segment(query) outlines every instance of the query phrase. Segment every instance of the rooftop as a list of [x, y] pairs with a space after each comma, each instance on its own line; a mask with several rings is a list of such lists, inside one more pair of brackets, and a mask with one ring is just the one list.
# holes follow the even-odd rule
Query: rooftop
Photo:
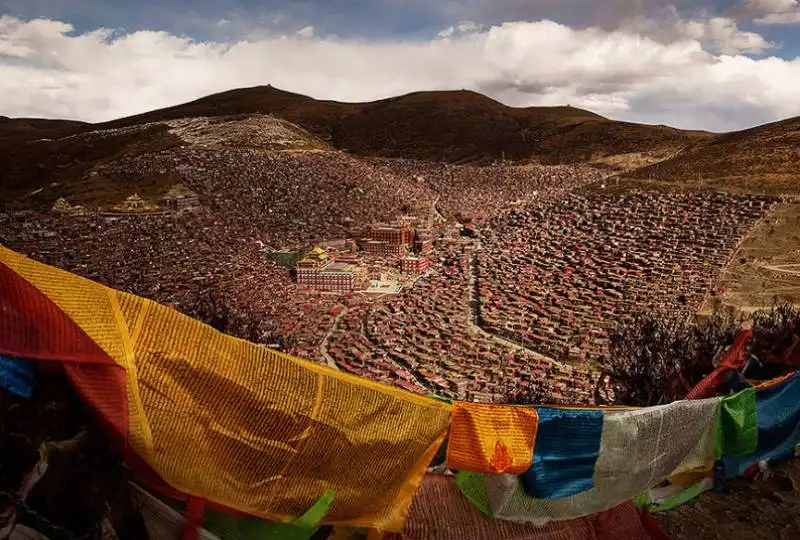
[[349, 272], [353, 270], [353, 266], [345, 263], [332, 263], [324, 268], [324, 271], [329, 272]]

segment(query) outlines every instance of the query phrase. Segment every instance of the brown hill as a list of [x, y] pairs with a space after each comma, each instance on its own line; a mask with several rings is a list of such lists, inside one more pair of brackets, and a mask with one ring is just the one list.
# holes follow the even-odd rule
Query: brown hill
[[800, 192], [800, 117], [772, 123], [746, 130], [717, 135], [697, 142], [671, 158], [633, 171], [625, 175], [634, 178], [705, 185], [738, 189], [746, 191], [763, 191], [771, 193]]
[[0, 140], [11, 138], [17, 139], [22, 138], [32, 139], [37, 138], [55, 138], [67, 136], [78, 132], [90, 125], [84, 122], [65, 120], [33, 119], [34, 118], [9, 118], [4, 116], [0, 116]]
[[190, 117], [208, 117], [259, 114], [272, 114], [288, 120], [325, 139], [329, 139], [332, 128], [341, 118], [358, 110], [360, 104], [350, 104], [318, 100], [306, 96], [277, 89], [268, 85], [254, 88], [238, 89], [211, 95], [188, 103], [149, 112], [96, 125], [101, 130]]
[[[19, 130], [21, 134], [2, 139], [2, 123], [0, 123], [0, 191], [5, 206], [16, 208], [49, 208], [58, 197], [67, 197], [71, 202], [96, 206], [115, 202], [135, 191], [145, 196], [161, 197], [178, 178], [170, 167], [113, 180], [103, 173], [110, 165], [143, 156], [152, 156], [165, 151], [175, 151], [190, 144], [207, 149], [211, 161], [225, 150], [257, 148], [261, 150], [314, 151], [331, 149], [326, 143], [285, 120], [261, 115], [245, 116], [202, 118], [184, 118], [164, 122], [135, 124], [123, 128], [103, 129], [87, 124], [36, 127], [32, 130]], [[70, 133], [64, 137], [39, 138], [44, 133]]]
[[307, 149], [328, 149], [327, 143], [357, 155], [413, 158], [440, 161], [485, 163], [505, 158], [510, 161], [540, 161], [546, 163], [572, 163], [595, 159], [610, 159], [656, 151], [669, 156], [692, 141], [706, 136], [663, 127], [614, 122], [593, 113], [570, 107], [512, 108], [472, 91], [420, 92], [370, 103], [343, 103], [319, 100], [267, 86], [229, 91], [173, 107], [101, 124], [39, 119], [0, 119], [0, 193], [5, 205], [44, 207], [61, 195], [75, 202], [103, 204], [131, 190], [158, 197], [170, 182], [169, 178], [130, 178], [130, 185], [120, 185], [92, 172], [108, 163], [131, 157], [178, 148], [186, 142], [176, 134], [176, 123], [192, 119], [207, 119], [189, 128], [191, 138], [203, 137], [204, 130], [218, 135], [208, 143], [214, 146], [249, 146], [248, 139], [257, 140], [263, 149], [276, 149], [256, 136], [259, 129], [243, 138], [235, 135], [247, 118], [265, 118], [268, 113], [306, 129], [286, 127], [308, 142]]
[[[627, 176], [643, 179], [687, 182], [771, 192], [796, 190], [797, 141], [800, 119], [791, 119], [743, 131], [721, 135], [615, 121], [575, 107], [509, 107], [473, 91], [419, 92], [368, 103], [346, 103], [318, 100], [265, 85], [214, 94], [189, 103], [100, 124], [48, 120], [0, 118], [0, 180], [0, 190], [29, 188], [80, 176], [97, 164], [123, 156], [167, 149], [182, 144], [164, 124], [178, 119], [232, 117], [271, 114], [297, 125], [336, 148], [361, 156], [417, 159], [458, 163], [487, 164], [504, 158], [509, 162], [584, 163], [629, 172]], [[84, 134], [102, 130], [106, 135], [101, 143], [85, 139]]]
[[485, 163], [504, 158], [516, 161], [539, 161], [546, 164], [583, 162], [610, 156], [650, 153], [670, 154], [709, 134], [683, 131], [663, 126], [652, 126], [613, 121], [591, 112], [571, 107], [543, 107], [513, 108], [472, 91], [445, 91], [419, 92], [368, 103], [345, 103], [318, 100], [267, 86], [234, 90], [205, 97], [189, 103], [102, 124], [105, 129], [185, 117], [267, 113], [282, 117], [327, 140], [335, 147], [360, 155], [444, 161]]
[[514, 161], [536, 161], [547, 164], [586, 162], [598, 157], [661, 149], [680, 148], [694, 138], [694, 134], [659, 126], [648, 126], [613, 121], [587, 111], [571, 107], [546, 107], [512, 108], [476, 93], [461, 91], [457, 92], [423, 92], [378, 102], [356, 114], [345, 118], [334, 133], [333, 141], [336, 146], [345, 147], [360, 155], [397, 157], [458, 162], [489, 162], [503, 158]]
[[102, 131], [85, 131], [88, 127], [80, 126], [77, 134], [72, 127], [70, 135], [54, 138], [33, 136], [29, 133], [0, 140], [0, 206], [23, 207], [50, 205], [58, 197], [71, 195], [75, 189], [87, 194], [87, 202], [93, 198], [105, 203], [105, 198], [119, 190], [141, 189], [138, 185], [114, 187], [98, 176], [90, 176], [91, 170], [103, 164], [125, 157], [177, 147], [181, 144], [181, 139], [169, 133], [168, 125], [155, 124], [122, 130]]
[[[11, 179], [14, 175], [10, 168], [18, 166], [20, 161], [25, 161], [27, 156], [31, 154], [30, 149], [37, 143], [46, 143], [76, 134], [92, 126], [88, 123], [63, 120], [55, 120], [20, 118], [13, 119], [8, 117], [0, 116], [0, 170], [5, 170], [5, 174], [0, 173], [0, 186], [5, 187], [11, 183]], [[43, 154], [35, 150], [32, 157], [44, 157], [51, 152]], [[39, 144], [37, 148], [44, 148], [44, 144]]]

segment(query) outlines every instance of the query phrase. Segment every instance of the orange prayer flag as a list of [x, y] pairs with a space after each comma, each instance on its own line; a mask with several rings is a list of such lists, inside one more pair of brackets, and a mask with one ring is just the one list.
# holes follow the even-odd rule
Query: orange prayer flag
[[453, 406], [452, 426], [447, 451], [447, 466], [452, 469], [493, 474], [521, 474], [530, 469], [538, 425], [538, 415], [535, 409], [511, 406], [501, 406], [475, 403], [455, 402]]

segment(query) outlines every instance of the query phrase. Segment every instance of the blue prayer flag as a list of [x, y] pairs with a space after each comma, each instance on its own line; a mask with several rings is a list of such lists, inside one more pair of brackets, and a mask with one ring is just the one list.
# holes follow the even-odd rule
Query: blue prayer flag
[[557, 499], [567, 497], [592, 488], [595, 463], [598, 457], [603, 427], [603, 412], [599, 410], [579, 409], [562, 409], [554, 407], [537, 407], [539, 423], [531, 467], [522, 477], [523, 490], [531, 497], [543, 499]]

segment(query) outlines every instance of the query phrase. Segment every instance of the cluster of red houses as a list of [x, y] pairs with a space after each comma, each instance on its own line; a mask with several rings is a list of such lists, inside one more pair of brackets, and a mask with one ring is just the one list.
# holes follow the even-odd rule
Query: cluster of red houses
[[306, 253], [298, 262], [296, 268], [297, 281], [299, 285], [326, 292], [346, 293], [365, 288], [366, 284], [366, 273], [359, 252], [365, 256], [376, 259], [385, 259], [386, 265], [398, 268], [404, 275], [419, 275], [427, 271], [431, 264], [429, 256], [433, 246], [433, 233], [430, 229], [417, 227], [417, 217], [405, 216], [390, 224], [372, 224], [367, 226], [357, 235], [357, 239], [347, 239], [341, 248], [330, 252], [320, 247], [315, 247]]

